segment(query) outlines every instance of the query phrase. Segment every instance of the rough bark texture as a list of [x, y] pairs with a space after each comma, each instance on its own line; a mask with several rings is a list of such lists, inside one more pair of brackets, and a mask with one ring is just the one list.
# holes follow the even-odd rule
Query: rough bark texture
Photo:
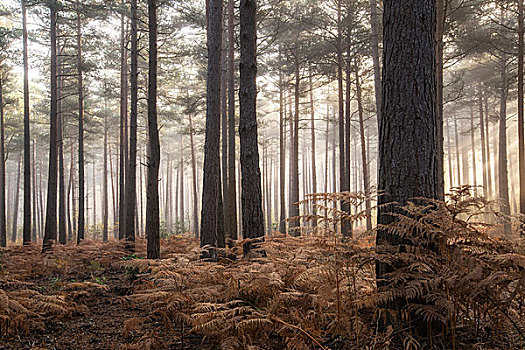
[[[220, 147], [220, 130], [221, 110], [220, 91], [221, 69], [222, 27], [222, 0], [210, 0], [207, 2], [209, 15], [208, 24], [208, 34], [207, 38], [208, 52], [207, 95], [207, 102], [206, 125], [203, 188], [201, 219], [201, 246], [217, 246], [219, 181], [220, 165], [219, 153]], [[214, 258], [214, 251], [210, 257]]]
[[146, 219], [147, 255], [148, 259], [156, 259], [160, 258], [160, 231], [158, 178], [160, 165], [160, 144], [157, 119], [157, 14], [157, 8], [156, 0], [148, 0], [149, 28], [149, 68], [148, 91], [148, 121], [149, 143], [149, 154], [148, 165], [147, 188]]
[[54, 242], [57, 238], [57, 135], [57, 47], [56, 29], [57, 19], [56, 10], [53, 3], [50, 9], [50, 16], [51, 64], [51, 97], [50, 120], [50, 138], [48, 184], [46, 214], [43, 245], [43, 251], [49, 250]]
[[[257, 49], [256, 16], [257, 5], [256, 0], [241, 0], [240, 7], [240, 21], [241, 25], [240, 34], [241, 49], [240, 68], [240, 90], [239, 94], [240, 106], [240, 123], [239, 130], [241, 146], [242, 200], [242, 230], [244, 238], [258, 238], [264, 236], [264, 221], [262, 207], [261, 182], [261, 174], [259, 166], [259, 157], [256, 108], [257, 89], [256, 85], [257, 67]], [[245, 247], [245, 254], [251, 249], [248, 243]]]
[[[390, 213], [400, 212], [399, 206], [390, 203], [396, 202], [402, 205], [414, 197], [437, 198], [439, 194], [439, 188], [437, 162], [436, 121], [435, 34], [435, 0], [384, 0], [384, 63], [382, 85], [382, 110], [379, 128], [379, 191], [386, 193], [379, 200], [378, 218], [379, 224], [388, 225], [396, 219]], [[385, 230], [379, 230], [377, 234], [377, 246], [400, 245], [401, 239]], [[380, 279], [396, 267], [385, 263], [377, 263], [376, 268], [379, 288], [385, 284]], [[398, 309], [403, 303], [395, 299], [389, 306]]]
[[136, 200], [137, 196], [136, 191], [137, 150], [137, 127], [138, 105], [138, 29], [137, 6], [137, 0], [131, 0], [131, 7], [131, 74], [130, 78], [131, 94], [131, 98], [129, 142], [129, 155], [128, 166], [126, 170], [126, 209], [125, 232], [125, 238], [128, 243], [130, 248], [133, 249], [135, 240]]
[[28, 42], [25, 0], [22, 1], [23, 29], [23, 56], [24, 78], [24, 212], [23, 235], [23, 244], [27, 246], [31, 241], [31, 165], [30, 161], [31, 155], [30, 145], [31, 141], [30, 136], [30, 118], [29, 95], [28, 61], [28, 53], [27, 48]]

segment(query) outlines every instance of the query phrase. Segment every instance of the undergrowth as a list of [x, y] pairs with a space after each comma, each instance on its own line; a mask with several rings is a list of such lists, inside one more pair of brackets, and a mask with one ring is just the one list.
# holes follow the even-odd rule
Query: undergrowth
[[[122, 306], [140, 311], [140, 316], [123, 321], [120, 333], [124, 340], [121, 349], [167, 349], [166, 338], [181, 348], [198, 340], [198, 348], [243, 349], [519, 349], [525, 347], [525, 258], [520, 241], [503, 239], [499, 234], [500, 225], [485, 222], [497, 222], [489, 202], [470, 196], [470, 188], [458, 188], [445, 202], [420, 200], [405, 207], [395, 224], [379, 228], [405, 239], [403, 247], [375, 247], [375, 232], [356, 234], [353, 239], [343, 240], [336, 232], [341, 220], [361, 221], [368, 214], [356, 210], [366, 197], [349, 194], [322, 194], [312, 196], [300, 204], [316, 207], [317, 216], [300, 216], [303, 237], [270, 236], [260, 247], [266, 253], [242, 259], [242, 242], [220, 255], [226, 257], [217, 262], [201, 261], [198, 242], [189, 238], [173, 238], [163, 241], [162, 260], [139, 259], [144, 255], [144, 242], [140, 242], [133, 257], [118, 243], [87, 242], [79, 246], [55, 246], [53, 252], [43, 256], [38, 253], [38, 247], [16, 247], [7, 249], [0, 278], [0, 329], [2, 337], [11, 337], [37, 328], [44, 329], [47, 317], [71, 318], [91, 311], [83, 302], [85, 296], [105, 292], [107, 288], [101, 275], [103, 269], [118, 269], [129, 274], [130, 286], [121, 300]], [[395, 264], [401, 268], [386, 277], [387, 287], [376, 288], [375, 266], [378, 261]], [[408, 323], [414, 314], [433, 325], [430, 337], [417, 337]], [[57, 278], [56, 290], [50, 295], [36, 289], [33, 283], [38, 278]], [[397, 298], [407, 301], [399, 313], [382, 307]], [[351, 217], [339, 211], [337, 202], [349, 201], [355, 209]], [[392, 320], [387, 328], [378, 327], [387, 316]], [[146, 324], [156, 328], [144, 330]], [[430, 241], [439, 243], [436, 248]]]

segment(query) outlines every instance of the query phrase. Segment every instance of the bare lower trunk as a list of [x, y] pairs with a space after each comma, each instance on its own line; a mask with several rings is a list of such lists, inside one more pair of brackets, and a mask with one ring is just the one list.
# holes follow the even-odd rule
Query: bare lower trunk
[[[24, 211], [23, 234], [23, 244], [26, 245], [31, 242], [31, 189], [31, 166], [30, 162], [31, 156], [30, 144], [31, 140], [30, 135], [30, 118], [29, 95], [28, 61], [28, 52], [27, 50], [28, 42], [25, 0], [22, 1], [23, 23], [23, 55], [24, 77]], [[3, 153], [3, 139], [4, 135], [2, 130], [2, 155]], [[5, 215], [5, 210], [0, 211], [0, 215]], [[5, 185], [5, 177], [3, 183]], [[3, 174], [6, 171], [2, 171]]]

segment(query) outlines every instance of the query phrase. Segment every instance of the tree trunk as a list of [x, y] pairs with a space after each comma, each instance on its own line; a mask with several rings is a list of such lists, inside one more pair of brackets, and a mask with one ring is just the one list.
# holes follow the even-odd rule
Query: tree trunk
[[78, 185], [79, 189], [78, 196], [78, 221], [77, 244], [78, 244], [85, 239], [85, 205], [86, 201], [85, 190], [85, 170], [84, 165], [85, 161], [84, 154], [84, 98], [83, 79], [82, 56], [82, 41], [81, 22], [80, 11], [78, 8], [80, 4], [79, 0], [77, 0], [77, 59], [78, 81], [78, 160]]
[[[22, 3], [23, 39], [23, 56], [24, 78], [24, 212], [23, 235], [23, 244], [26, 245], [31, 242], [31, 173], [30, 153], [31, 155], [30, 144], [31, 140], [30, 135], [30, 118], [29, 95], [28, 61], [28, 42], [27, 25], [25, 0], [23, 0]], [[2, 132], [2, 155], [4, 150], [3, 129]], [[5, 215], [5, 210], [0, 210], [1, 211], [0, 215]], [[3, 163], [2, 167], [5, 167], [5, 163]], [[5, 175], [5, 171], [2, 171], [3, 174]], [[3, 183], [5, 185], [5, 177]]]
[[[62, 98], [62, 87], [63, 83], [62, 72], [62, 63], [59, 58], [57, 63], [59, 76], [58, 79], [57, 102], [57, 130], [58, 138], [57, 142], [58, 152], [58, 177], [59, 197], [58, 220], [59, 218], [58, 233], [58, 240], [60, 244], [67, 244], [66, 208], [66, 200], [65, 177], [64, 152], [63, 151], [63, 112], [61, 100]], [[58, 52], [60, 53], [60, 47], [58, 44]]]
[[449, 190], [454, 187], [454, 175], [452, 159], [452, 149], [451, 142], [450, 129], [451, 127], [450, 122], [450, 118], [449, 120], [448, 118], [446, 127], [447, 143], [448, 172], [449, 176]]
[[199, 212], [198, 203], [197, 175], [197, 168], [195, 151], [194, 136], [195, 131], [193, 127], [193, 123], [191, 114], [189, 115], [190, 133], [191, 152], [192, 174], [192, 183], [193, 197], [192, 195], [193, 203], [193, 213], [192, 217], [193, 225], [193, 231], [196, 238], [199, 238], [199, 232], [198, 210]]
[[108, 127], [109, 129], [107, 114], [104, 114], [104, 139], [103, 162], [103, 187], [102, 191], [103, 201], [103, 227], [102, 236], [103, 242], [108, 242], [108, 230], [109, 210], [108, 187]]
[[475, 134], [474, 117], [474, 113], [473, 108], [474, 107], [470, 106], [470, 131], [471, 141], [472, 161], [473, 183], [475, 196], [479, 195], [478, 194], [477, 183], [477, 168], [476, 151]]
[[[518, 42], [518, 132], [519, 166], [519, 183], [520, 187], [519, 196], [519, 212], [522, 217], [525, 215], [525, 149], [524, 126], [524, 23], [523, 0], [518, 0], [518, 33], [519, 37]], [[525, 224], [523, 218], [520, 221], [520, 234], [523, 238], [525, 235]]]
[[[344, 130], [344, 143], [345, 175], [344, 179], [346, 188], [342, 188], [342, 191], [351, 191], [351, 179], [350, 181], [352, 167], [351, 163], [352, 159], [351, 154], [351, 78], [352, 72], [351, 61], [352, 31], [348, 30], [347, 46], [346, 69], [345, 113]], [[347, 219], [341, 219], [341, 231], [344, 237], [351, 237], [352, 233], [353, 223]], [[346, 214], [351, 215], [352, 209], [351, 204], [345, 201], [341, 201], [341, 210]], [[355, 166], [353, 171], [356, 171]], [[355, 159], [357, 163], [357, 157]]]
[[180, 203], [179, 207], [180, 211], [180, 222], [183, 228], [184, 226], [185, 228], [185, 221], [184, 217], [185, 213], [185, 207], [184, 180], [184, 167], [183, 146], [183, 137], [181, 134], [180, 151], [180, 189], [179, 193], [180, 199]]
[[478, 85], [478, 102], [479, 114], [480, 126], [481, 140], [482, 162], [483, 188], [483, 194], [485, 198], [488, 198], [488, 180], [487, 173], [488, 173], [487, 169], [488, 167], [486, 150], [485, 129], [483, 108], [482, 93], [482, 87], [480, 82]]
[[[0, 246], [6, 248], [7, 244], [6, 201], [6, 186], [5, 163], [5, 153], [4, 130], [4, 113], [3, 90], [3, 73], [0, 69]], [[24, 236], [24, 243], [29, 244], [31, 240], [30, 236], [28, 243], [26, 240], [27, 236]]]
[[234, 0], [228, 0], [228, 130], [228, 188], [227, 211], [229, 218], [230, 228], [229, 236], [233, 240], [238, 240], [237, 221], [237, 191], [236, 168], [235, 119], [235, 70], [234, 59], [235, 55], [234, 48], [234, 33], [235, 29], [234, 16]]
[[[464, 180], [462, 183], [461, 171], [460, 152], [459, 140], [458, 127], [457, 118], [454, 118], [454, 122], [455, 142], [456, 164], [457, 164], [457, 185], [460, 186], [465, 184]], [[463, 172], [467, 171], [465, 169], [467, 168], [463, 167]]]
[[[314, 102], [313, 85], [311, 67], [310, 68], [309, 77], [310, 99], [311, 123], [311, 164], [310, 168], [312, 172], [312, 193], [317, 193], [317, 184], [316, 161], [316, 154], [315, 119], [315, 109]], [[317, 206], [313, 205], [312, 212], [314, 219], [312, 223], [315, 228], [317, 225], [317, 212], [316, 207]]]
[[362, 99], [362, 93], [359, 72], [359, 64], [357, 57], [355, 58], [356, 72], [355, 70], [356, 78], [356, 82], [357, 98], [358, 106], [359, 124], [361, 145], [363, 184], [364, 191], [366, 198], [365, 204], [366, 212], [366, 223], [367, 231], [371, 232], [372, 228], [371, 205], [370, 178], [370, 173], [369, 169], [367, 149], [365, 137], [364, 117], [364, 113]]
[[[126, 203], [126, 172], [128, 160], [127, 137], [128, 101], [128, 71], [127, 58], [125, 20], [124, 10], [121, 15], [121, 40], [120, 57], [121, 61], [120, 68], [120, 77], [121, 81], [120, 88], [120, 141], [119, 164], [119, 235], [119, 239], [125, 239]], [[121, 1], [121, 6], [126, 6], [124, 0]]]
[[160, 164], [160, 144], [157, 119], [157, 68], [158, 64], [157, 59], [157, 0], [148, 0], [149, 48], [148, 113], [149, 151], [147, 186], [146, 220], [147, 256], [148, 259], [160, 259], [160, 231], [158, 179]]
[[[256, 106], [257, 89], [256, 85], [257, 69], [257, 44], [256, 21], [257, 4], [255, 0], [241, 0], [240, 7], [240, 44], [241, 48], [240, 65], [240, 90], [239, 94], [240, 108], [240, 121], [239, 130], [241, 145], [242, 198], [242, 216], [243, 238], [256, 239], [264, 236], [264, 220], [262, 210], [261, 185], [261, 175], [259, 164], [258, 134], [257, 129]], [[245, 255], [251, 250], [251, 242], [244, 245]]]
[[[436, 158], [438, 157], [436, 122], [436, 113], [435, 24], [435, 0], [408, 0], [402, 1], [384, 0], [384, 65], [382, 85], [382, 111], [379, 127], [379, 179], [378, 190], [386, 194], [378, 198], [378, 222], [381, 226], [395, 222], [395, 216], [389, 214], [403, 212], [399, 205], [404, 205], [414, 198], [424, 198], [437, 199], [440, 193]], [[376, 246], [396, 246], [402, 244], [401, 239], [397, 236], [384, 229], [377, 232]], [[379, 288], [386, 286], [382, 279], [386, 274], [393, 271], [397, 266], [381, 262], [376, 264], [377, 283]], [[412, 318], [421, 334], [426, 334], [428, 324], [415, 314]], [[398, 298], [384, 306], [400, 310], [406, 302]]]
[[299, 191], [299, 124], [300, 110], [299, 112], [300, 104], [300, 75], [299, 50], [296, 50], [294, 54], [295, 83], [294, 86], [294, 98], [293, 135], [291, 152], [292, 156], [291, 169], [292, 178], [291, 179], [291, 203], [289, 217], [290, 215], [289, 232], [292, 236], [298, 236], [301, 234], [300, 227], [301, 226], [299, 217], [300, 213], [298, 203], [300, 199]]
[[[500, 101], [499, 139], [499, 169], [498, 173], [499, 183], [499, 196], [501, 205], [500, 209], [503, 214], [510, 215], [510, 207], [508, 181], [507, 158], [507, 138], [506, 133], [508, 88], [507, 63], [506, 53], [501, 53], [501, 78]], [[511, 226], [508, 218], [506, 218], [504, 224], [504, 232], [507, 237], [511, 234]]]
[[438, 173], [438, 188], [440, 198], [444, 198], [444, 161], [443, 132], [443, 94], [444, 44], [444, 30], [447, 13], [447, 6], [448, 0], [435, 0], [436, 12], [436, 30], [435, 39], [436, 43], [435, 48], [436, 52], [435, 56], [436, 62], [435, 66], [436, 72], [436, 87], [435, 91], [436, 95], [436, 143], [438, 155], [436, 159], [437, 163], [436, 165]]
[[379, 23], [377, 9], [377, 4], [376, 0], [370, 0], [371, 18], [371, 44], [372, 54], [374, 73], [374, 81], [376, 104], [376, 111], [379, 121], [381, 110], [381, 69], [380, 65], [379, 42]]
[[[492, 166], [491, 161], [490, 138], [489, 120], [488, 103], [487, 98], [488, 97], [484, 96], [484, 101], [485, 121], [486, 143], [487, 165], [487, 184], [488, 198], [492, 198], [493, 192]], [[483, 95], [486, 95], [485, 91]]]
[[71, 211], [71, 196], [74, 189], [74, 158], [73, 145], [71, 146], [70, 163], [68, 184], [67, 195], [67, 210], [66, 208], [68, 219], [68, 241], [71, 242], [74, 235], [74, 231], [73, 227], [75, 218], [75, 210]]
[[21, 176], [21, 172], [20, 170], [22, 161], [20, 158], [18, 162], [17, 172], [16, 183], [16, 187], [14, 193], [14, 208], [13, 212], [12, 231], [11, 241], [14, 243], [16, 242], [18, 232], [18, 220], [19, 198], [19, 193]]
[[[203, 188], [201, 218], [201, 231], [200, 238], [201, 246], [208, 246], [217, 247], [219, 218], [218, 219], [219, 191], [220, 157], [219, 158], [220, 140], [221, 102], [220, 98], [221, 66], [222, 31], [222, 15], [223, 5], [222, 0], [207, 0], [209, 17], [207, 35], [208, 59], [207, 84], [207, 102], [204, 170], [203, 175]], [[216, 256], [216, 251], [211, 251], [207, 257], [214, 259]]]
[[223, 212], [225, 237], [230, 241], [231, 224], [229, 215], [227, 215], [228, 209], [228, 161], [228, 103], [227, 99], [228, 95], [227, 86], [228, 82], [227, 69], [227, 50], [228, 46], [227, 39], [227, 30], [226, 25], [223, 25], [222, 32], [222, 43], [221, 62], [222, 66], [221, 83], [221, 123], [222, 121], [221, 130], [222, 134], [221, 139], [221, 162], [222, 188]]
[[130, 129], [129, 134], [129, 155], [128, 166], [126, 170], [126, 202], [125, 237], [129, 249], [134, 251], [136, 216], [136, 202], [137, 198], [136, 191], [137, 150], [137, 126], [138, 104], [138, 35], [137, 0], [132, 0], [131, 5], [131, 75], [130, 79], [131, 91]]
[[[280, 203], [279, 226], [279, 232], [282, 234], [286, 234], [286, 209], [285, 207], [286, 203], [285, 199], [286, 187], [285, 181], [286, 177], [286, 165], [285, 142], [286, 136], [284, 131], [286, 122], [285, 118], [283, 88], [284, 89], [282, 66], [279, 66], [279, 145], [280, 149], [279, 156], [280, 165], [279, 170], [279, 195]], [[281, 49], [279, 46], [279, 62], [282, 63], [282, 56]]]
[[58, 138], [57, 131], [57, 44], [56, 31], [57, 17], [55, 4], [51, 4], [50, 9], [50, 18], [51, 24], [50, 28], [51, 48], [51, 97], [50, 120], [50, 133], [49, 166], [47, 201], [45, 228], [44, 233], [43, 252], [50, 250], [53, 243], [57, 238], [57, 154], [57, 142]]

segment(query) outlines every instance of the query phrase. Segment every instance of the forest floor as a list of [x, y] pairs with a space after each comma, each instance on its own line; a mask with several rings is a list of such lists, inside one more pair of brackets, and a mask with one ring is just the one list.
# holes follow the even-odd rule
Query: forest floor
[[[218, 262], [200, 260], [202, 251], [197, 240], [187, 237], [173, 237], [161, 241], [161, 260], [145, 260], [145, 240], [138, 240], [134, 254], [127, 251], [122, 243], [113, 240], [106, 244], [89, 240], [79, 245], [55, 245], [52, 251], [42, 255], [40, 245], [10, 247], [0, 252], [0, 349], [58, 349], [113, 349], [117, 350], [182, 349], [317, 349], [408, 349], [429, 348], [409, 336], [402, 339], [404, 344], [394, 344], [392, 330], [378, 332], [374, 247], [372, 238], [363, 236], [357, 241], [342, 243], [332, 236], [298, 237], [273, 236], [266, 239], [262, 247], [266, 253], [242, 258], [242, 244], [222, 252]], [[434, 337], [433, 342], [440, 349], [450, 349], [450, 338], [458, 349], [510, 349], [521, 339], [498, 334], [497, 329], [511, 329], [512, 325], [502, 316], [496, 325], [491, 317], [499, 312], [497, 308], [488, 313], [478, 313], [475, 322], [457, 326], [454, 333]], [[525, 281], [522, 271], [511, 266], [522, 266], [518, 263], [510, 265], [515, 281]], [[462, 264], [460, 269], [465, 271], [465, 281], [475, 278]], [[510, 320], [523, 317], [515, 311]], [[477, 285], [483, 285], [488, 277], [484, 276]], [[511, 255], [513, 261], [521, 256]]]

